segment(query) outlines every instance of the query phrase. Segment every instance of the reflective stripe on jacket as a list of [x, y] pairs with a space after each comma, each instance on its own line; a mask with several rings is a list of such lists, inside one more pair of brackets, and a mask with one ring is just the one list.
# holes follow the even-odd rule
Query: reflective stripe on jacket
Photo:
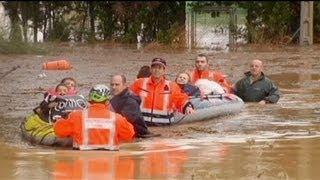
[[82, 128], [83, 140], [81, 144], [74, 143], [74, 147], [78, 147], [81, 150], [103, 149], [112, 150], [118, 150], [119, 146], [115, 145], [114, 141], [115, 139], [115, 113], [111, 112], [110, 115], [112, 116], [108, 119], [109, 118], [89, 118], [88, 115], [88, 111], [86, 108], [83, 112]]
[[188, 102], [188, 98], [187, 94], [183, 93], [179, 86], [175, 83], [170, 81], [163, 78], [159, 83], [154, 83], [152, 77], [147, 78], [141, 78], [137, 80], [132, 84], [131, 89], [134, 93], [140, 96], [142, 101], [140, 107], [145, 121], [149, 122], [158, 123], [163, 123], [170, 124], [173, 120], [173, 112], [178, 111], [182, 112], [185, 104]]
[[206, 79], [217, 82], [218, 83], [224, 88], [227, 93], [233, 93], [233, 90], [232, 85], [227, 82], [226, 77], [223, 73], [211, 71], [212, 70], [207, 70], [201, 71], [201, 72], [196, 69], [190, 74], [191, 80], [191, 81], [193, 84], [199, 79]]

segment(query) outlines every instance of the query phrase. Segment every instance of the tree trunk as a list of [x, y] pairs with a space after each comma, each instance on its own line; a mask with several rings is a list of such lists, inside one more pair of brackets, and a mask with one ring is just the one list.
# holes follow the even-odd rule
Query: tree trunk
[[21, 26], [20, 28], [21, 23], [20, 19], [18, 15], [18, 8], [19, 2], [13, 1], [8, 1], [3, 3], [4, 8], [8, 11], [9, 18], [11, 22], [11, 27], [9, 36], [9, 40], [12, 42], [22, 42], [22, 35]]
[[26, 44], [28, 40], [27, 34], [28, 26], [29, 13], [27, 12], [31, 10], [30, 9], [27, 2], [20, 2], [21, 15], [22, 21], [23, 35], [23, 39]]
[[43, 37], [43, 41], [46, 42], [47, 40], [47, 31], [46, 33], [47, 29], [47, 24], [49, 15], [48, 14], [48, 5], [49, 4], [45, 3], [45, 8], [44, 6], [45, 10], [45, 13], [44, 11], [45, 15], [44, 14], [45, 17], [43, 21], [44, 21], [43, 24], [44, 22]]
[[91, 40], [95, 40], [95, 17], [94, 8], [95, 10], [94, 5], [94, 3], [90, 1], [89, 4], [89, 11], [90, 27], [90, 35], [89, 39]]
[[38, 17], [39, 11], [39, 2], [35, 1], [33, 5], [33, 27], [34, 35], [33, 42], [36, 43], [37, 43], [38, 39], [37, 37], [38, 33], [38, 28], [39, 22], [37, 21], [39, 21]]

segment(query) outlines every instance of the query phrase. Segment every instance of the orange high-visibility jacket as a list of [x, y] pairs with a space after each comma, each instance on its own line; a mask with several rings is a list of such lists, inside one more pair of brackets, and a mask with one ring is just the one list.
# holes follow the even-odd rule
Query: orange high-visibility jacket
[[75, 111], [70, 113], [67, 119], [60, 119], [54, 124], [54, 128], [55, 134], [59, 137], [63, 138], [73, 136], [74, 147], [81, 150], [92, 149], [100, 149], [117, 150], [118, 146], [121, 141], [133, 141], [134, 137], [134, 129], [131, 123], [128, 122], [124, 117], [109, 110], [106, 104], [99, 103], [95, 103], [90, 105], [88, 109], [81, 110]]
[[175, 82], [172, 82], [163, 78], [158, 84], [154, 83], [152, 76], [148, 78], [142, 78], [138, 79], [131, 85], [130, 89], [136, 94], [140, 96], [142, 101], [140, 107], [145, 121], [153, 123], [171, 124], [173, 121], [173, 112], [176, 111], [182, 112], [184, 108], [188, 101], [188, 97]]
[[196, 69], [190, 74], [191, 80], [191, 82], [194, 83], [199, 79], [206, 79], [217, 82], [218, 83], [225, 89], [227, 93], [233, 93], [233, 90], [232, 85], [229, 84], [226, 79], [224, 74], [219, 72], [216, 72], [209, 70], [200, 71]]

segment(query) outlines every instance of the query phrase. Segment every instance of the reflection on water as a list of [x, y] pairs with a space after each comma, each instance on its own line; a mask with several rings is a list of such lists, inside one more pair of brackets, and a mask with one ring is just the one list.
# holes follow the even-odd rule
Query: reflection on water
[[[165, 143], [140, 142], [140, 143], [124, 145], [123, 150], [118, 152], [94, 151], [52, 150], [34, 149], [0, 148], [1, 154], [10, 151], [9, 159], [2, 155], [0, 158], [1, 164], [0, 173], [0, 179], [35, 179], [62, 179], [66, 180], [99, 179], [317, 179], [320, 174], [318, 168], [320, 165], [320, 142], [319, 138], [311, 139], [276, 139], [278, 138], [258, 141], [236, 142], [215, 142], [211, 139], [204, 141], [200, 140], [182, 139], [180, 144], [177, 141], [169, 140]], [[135, 151], [138, 147], [145, 150], [140, 151]], [[228, 141], [234, 137], [224, 138]]]
[[[243, 111], [236, 115], [221, 117], [198, 124], [200, 131], [190, 130], [182, 137], [148, 139], [143, 141], [123, 145], [120, 152], [84, 152], [34, 146], [22, 141], [18, 127], [22, 119], [11, 119], [4, 117], [0, 117], [0, 179], [102, 179], [240, 179], [318, 179], [320, 162], [320, 91], [319, 87], [320, 77], [320, 62], [319, 47], [313, 47], [308, 49], [298, 48], [293, 48], [283, 52], [264, 52], [258, 55], [266, 60], [267, 72], [280, 88], [282, 94], [278, 104], [272, 105], [260, 106], [254, 103], [247, 103]], [[248, 70], [251, 59], [240, 61], [234, 59], [246, 59], [249, 55], [245, 53], [241, 56], [231, 58], [227, 55], [216, 54], [215, 63], [217, 68], [236, 73], [229, 76], [234, 82], [244, 70]], [[192, 64], [194, 56], [185, 59], [186, 63], [181, 64], [176, 54], [166, 54], [170, 59], [172, 75], [179, 70]], [[6, 103], [0, 105], [1, 108], [5, 108], [10, 112], [5, 114], [26, 115], [26, 109], [18, 112], [10, 111], [7, 105], [13, 101], [2, 90], [0, 94]], [[91, 64], [103, 69], [102, 63], [92, 60]], [[132, 69], [129, 64], [124, 68], [133, 74]], [[140, 56], [144, 56], [146, 52], [139, 52]], [[28, 100], [20, 104], [28, 104]], [[300, 56], [298, 52], [306, 53]], [[22, 81], [20, 75], [17, 81]], [[131, 49], [125, 49], [128, 53]], [[10, 84], [3, 88], [9, 88]]]

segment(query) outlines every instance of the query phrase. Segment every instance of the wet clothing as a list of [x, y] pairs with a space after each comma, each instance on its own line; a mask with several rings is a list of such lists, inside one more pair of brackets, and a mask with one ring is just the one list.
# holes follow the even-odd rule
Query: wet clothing
[[199, 88], [196, 86], [188, 83], [186, 84], [178, 84], [181, 89], [189, 96], [200, 96], [201, 92]]
[[142, 114], [140, 109], [141, 99], [140, 97], [130, 92], [128, 88], [124, 89], [120, 94], [113, 96], [113, 97], [110, 101], [110, 103], [112, 107], [115, 112], [120, 114], [126, 118], [134, 127], [138, 137], [141, 135], [148, 134], [150, 133], [144, 120], [144, 118]]
[[134, 128], [124, 117], [109, 110], [107, 105], [103, 103], [95, 103], [90, 105], [89, 105], [88, 109], [80, 110], [75, 111], [70, 113], [67, 119], [59, 119], [54, 125], [54, 130], [56, 135], [61, 138], [64, 138], [72, 136], [73, 140], [74, 148], [79, 148], [80, 150], [93, 149], [103, 149], [114, 150], [118, 147], [120, 142], [125, 141], [133, 141], [134, 137]]
[[191, 81], [193, 84], [199, 79], [206, 79], [217, 82], [218, 83], [224, 88], [227, 93], [233, 93], [233, 89], [231, 84], [228, 83], [225, 77], [226, 77], [225, 75], [219, 72], [217, 72], [209, 70], [200, 71], [196, 69], [190, 74], [191, 80]]
[[182, 92], [181, 88], [174, 82], [172, 82], [163, 78], [157, 83], [155, 83], [152, 76], [148, 78], [142, 78], [138, 79], [132, 84], [130, 88], [135, 94], [140, 96], [142, 101], [140, 107], [142, 113], [147, 124], [154, 125], [170, 125], [174, 120], [173, 112], [175, 111], [184, 112], [188, 106], [192, 107], [192, 105], [189, 101], [186, 93]]
[[[86, 108], [87, 107], [87, 103], [82, 95], [68, 95], [62, 96], [54, 94], [50, 93], [52, 92], [48, 92], [44, 94], [44, 100], [41, 102], [39, 106], [33, 109], [34, 113], [36, 113], [43, 120], [50, 123], [54, 123], [58, 118], [66, 118], [68, 114], [69, 113], [74, 110]], [[58, 104], [56, 106], [52, 106], [52, 103]]]
[[245, 77], [237, 82], [235, 85], [235, 94], [241, 98], [246, 102], [258, 102], [262, 100], [264, 100], [268, 103], [277, 103], [280, 97], [280, 91], [279, 91], [277, 86], [267, 77], [266, 77], [263, 72], [257, 81], [251, 82], [252, 81], [252, 77], [250, 71], [245, 73]]
[[[54, 107], [50, 107], [50, 104], [53, 103], [57, 103], [63, 102], [63, 99], [59, 98], [60, 96], [52, 93], [48, 91], [44, 95], [44, 99], [40, 104], [40, 105], [33, 109], [34, 113], [36, 113], [40, 118], [46, 122], [51, 123], [55, 122], [55, 120], [52, 115], [51, 112], [53, 108]], [[65, 113], [62, 111], [61, 110], [60, 117], [66, 118], [67, 117], [67, 113]]]

